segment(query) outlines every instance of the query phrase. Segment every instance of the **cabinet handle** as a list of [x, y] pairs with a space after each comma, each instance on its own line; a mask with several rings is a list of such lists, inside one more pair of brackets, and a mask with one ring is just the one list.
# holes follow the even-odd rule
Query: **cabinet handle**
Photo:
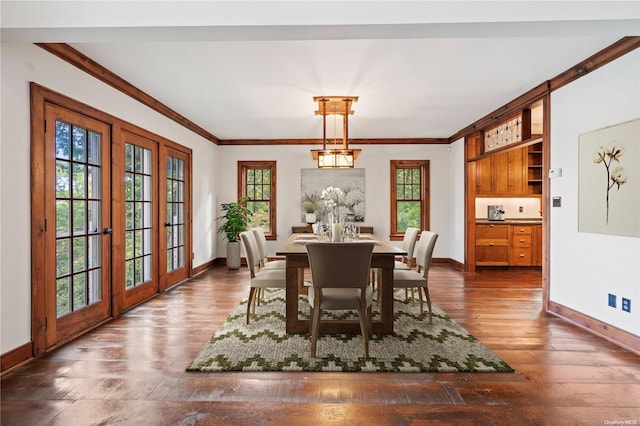
[[526, 230], [524, 228], [520, 228], [520, 232], [524, 232]]
[[493, 241], [492, 243], [489, 243], [489, 246], [494, 246], [494, 245]]
[[523, 258], [525, 257], [525, 254], [520, 254], [520, 257]]
[[522, 242], [525, 242], [525, 239], [521, 239], [518, 241]]

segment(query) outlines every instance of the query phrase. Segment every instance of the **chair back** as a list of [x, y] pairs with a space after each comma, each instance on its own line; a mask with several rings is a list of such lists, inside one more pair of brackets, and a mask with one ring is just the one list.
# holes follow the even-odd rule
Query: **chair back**
[[369, 281], [369, 272], [372, 252], [375, 243], [323, 242], [308, 242], [306, 246], [312, 276], [313, 286], [317, 288], [366, 288]]
[[407, 227], [405, 231], [403, 240], [402, 245], [402, 249], [408, 253], [405, 258], [407, 266], [411, 267], [413, 261], [414, 255], [414, 251], [416, 244], [417, 238], [419, 233], [419, 229], [414, 227]]
[[428, 231], [421, 231], [420, 239], [416, 245], [415, 251], [416, 253], [416, 263], [418, 270], [423, 269], [423, 275], [426, 279], [431, 264], [434, 247], [439, 234]]
[[267, 256], [268, 250], [267, 241], [265, 236], [264, 231], [261, 227], [255, 227], [250, 230], [253, 232], [254, 238], [256, 242], [256, 246], [259, 259], [260, 266], [264, 266], [264, 263]]
[[241, 242], [243, 246], [247, 260], [247, 263], [250, 269], [251, 277], [254, 278], [256, 269], [260, 266], [260, 261], [257, 244], [256, 240], [252, 231], [244, 231], [239, 234]]

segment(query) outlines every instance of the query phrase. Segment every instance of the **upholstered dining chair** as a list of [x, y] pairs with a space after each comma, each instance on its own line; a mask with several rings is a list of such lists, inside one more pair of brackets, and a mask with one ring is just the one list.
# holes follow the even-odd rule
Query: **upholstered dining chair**
[[403, 250], [407, 252], [407, 255], [402, 257], [402, 261], [396, 261], [394, 265], [394, 269], [411, 269], [413, 261], [415, 247], [418, 235], [420, 231], [418, 228], [412, 227], [407, 227], [405, 231], [401, 247]]
[[252, 231], [245, 231], [240, 233], [240, 237], [245, 253], [250, 271], [250, 289], [249, 298], [247, 304], [247, 310], [246, 323], [249, 324], [249, 317], [252, 310], [255, 314], [255, 307], [259, 289], [270, 288], [286, 288], [286, 269], [267, 269], [259, 270], [260, 261], [259, 252], [256, 240]]
[[432, 308], [428, 288], [428, 273], [430, 268], [434, 247], [438, 237], [438, 234], [428, 231], [422, 231], [420, 238], [415, 247], [416, 270], [406, 269], [394, 269], [393, 273], [394, 275], [393, 283], [395, 288], [401, 288], [410, 289], [417, 288], [420, 301], [420, 312], [423, 313], [423, 301], [421, 291], [425, 294], [427, 304], [429, 311], [429, 323], [432, 324]]
[[371, 307], [373, 291], [369, 283], [369, 270], [374, 243], [350, 242], [333, 243], [329, 242], [310, 242], [306, 244], [312, 279], [312, 285], [309, 290], [308, 297], [310, 307], [311, 327], [311, 356], [315, 358], [320, 321], [323, 310], [334, 310], [357, 309], [362, 337], [365, 358], [369, 358], [369, 340]]
[[[407, 227], [405, 231], [401, 247], [405, 251], [406, 251], [408, 255], [402, 256], [401, 260], [396, 260], [394, 263], [394, 269], [411, 269], [413, 263], [414, 251], [418, 235], [420, 231], [418, 228], [412, 227]], [[375, 287], [379, 280], [380, 269], [372, 269], [372, 282]], [[380, 288], [378, 285], [377, 300], [380, 300]], [[407, 298], [409, 289], [406, 289], [405, 296]], [[413, 289], [411, 289], [412, 293], [412, 299], [414, 298]]]
[[260, 263], [260, 269], [286, 269], [286, 260], [268, 260], [268, 251], [267, 240], [264, 231], [261, 227], [256, 227], [251, 229], [254, 235], [259, 253]]

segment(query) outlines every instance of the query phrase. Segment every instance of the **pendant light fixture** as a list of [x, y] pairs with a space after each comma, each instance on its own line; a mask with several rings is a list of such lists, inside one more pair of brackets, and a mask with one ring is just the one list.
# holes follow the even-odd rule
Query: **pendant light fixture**
[[[323, 116], [323, 149], [319, 150], [311, 150], [312, 159], [317, 160], [318, 168], [353, 168], [357, 157], [361, 151], [360, 149], [350, 149], [348, 146], [348, 117], [355, 113], [351, 108], [353, 102], [357, 102], [358, 97], [348, 96], [320, 96], [312, 98], [318, 103], [318, 109], [314, 114]], [[327, 148], [327, 116], [334, 116], [334, 147], [331, 149]], [[343, 116], [341, 148], [337, 142], [337, 116]]]

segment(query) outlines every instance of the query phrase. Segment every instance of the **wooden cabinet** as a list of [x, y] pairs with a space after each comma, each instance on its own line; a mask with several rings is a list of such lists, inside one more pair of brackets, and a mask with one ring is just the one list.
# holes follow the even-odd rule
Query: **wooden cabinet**
[[476, 266], [542, 266], [542, 225], [500, 224], [477, 224], [475, 246]]
[[531, 266], [533, 263], [532, 238], [532, 227], [530, 226], [512, 225], [511, 252], [511, 265], [518, 266]]
[[508, 266], [510, 262], [509, 255], [509, 237], [510, 225], [484, 224], [476, 225], [476, 239], [475, 243], [476, 257], [476, 265], [481, 266]]
[[542, 194], [543, 169], [542, 168], [542, 142], [539, 142], [527, 147], [527, 190], [528, 194]]
[[492, 156], [481, 159], [476, 162], [476, 194], [490, 196], [522, 196], [528, 194], [526, 182], [526, 147], [509, 151], [493, 154]]

